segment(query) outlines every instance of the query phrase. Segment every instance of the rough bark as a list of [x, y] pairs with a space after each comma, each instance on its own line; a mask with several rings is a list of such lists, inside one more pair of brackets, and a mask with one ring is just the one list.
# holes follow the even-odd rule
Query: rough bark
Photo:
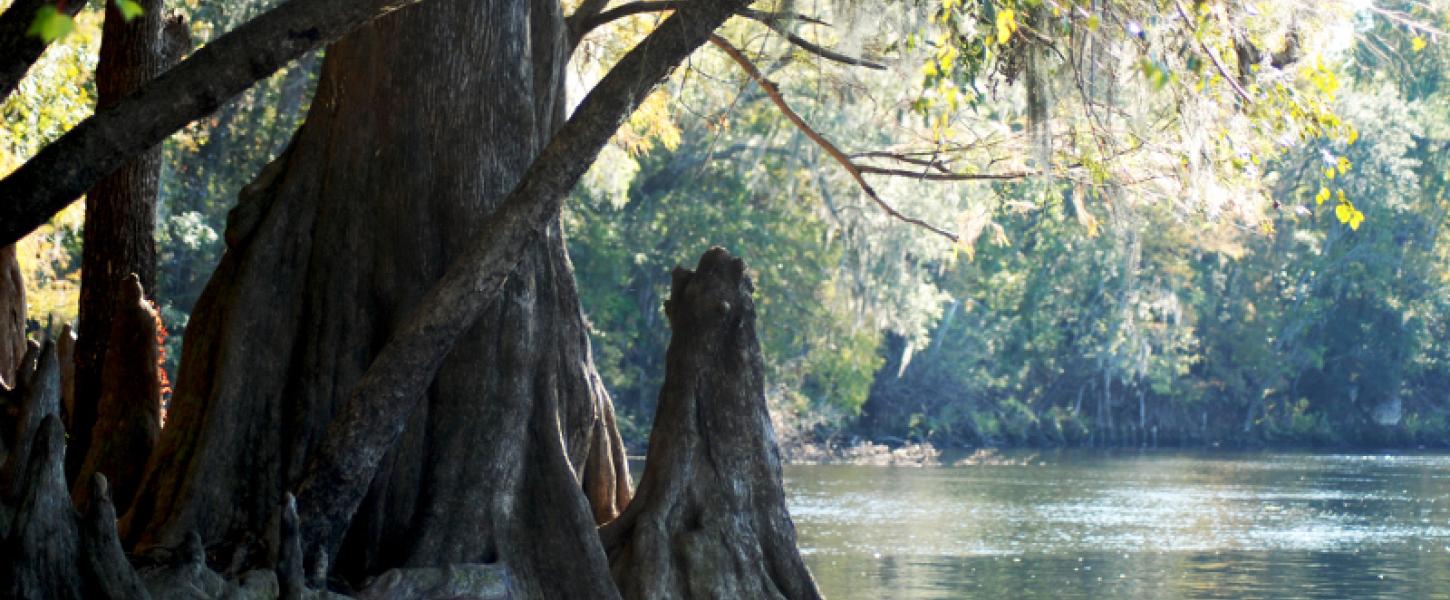
[[[331, 420], [371, 363], [388, 364], [377, 354], [452, 261], [477, 239], [515, 234], [486, 224], [559, 125], [562, 113], [563, 27], [557, 4], [442, 0], [386, 17], [329, 48], [309, 117], [286, 153], [249, 187], [229, 221], [226, 256], [193, 313], [165, 431], [123, 529], [139, 549], [169, 545], [195, 529], [218, 564], [251, 564], [255, 538], [286, 491], [296, 485]], [[520, 258], [488, 312], [463, 334], [436, 372], [403, 395], [424, 394], [393, 449], [384, 456], [335, 559], [322, 556], [334, 575], [353, 581], [394, 567], [495, 562], [506, 566], [519, 597], [615, 597], [590, 504], [579, 482], [603, 480], [586, 469], [592, 451], [617, 453], [591, 464], [622, 464], [622, 449], [593, 366], [554, 204], [516, 252]], [[615, 504], [628, 493], [627, 475], [615, 472], [601, 495]]]
[[71, 417], [74, 412], [74, 379], [75, 375], [74, 360], [74, 350], [77, 339], [70, 324], [65, 324], [56, 340], [56, 345], [60, 371], [61, 393], [61, 414], [63, 423], [68, 431], [72, 430]]
[[0, 244], [10, 244], [29, 233], [122, 164], [153, 147], [190, 122], [213, 112], [224, 102], [306, 52], [330, 42], [372, 20], [415, 3], [420, 0], [290, 0], [207, 44], [174, 68], [107, 109], [98, 111], [41, 151], [0, 182], [0, 233]]
[[12, 407], [16, 412], [8, 442], [9, 454], [0, 470], [0, 487], [8, 498], [19, 498], [25, 494], [25, 470], [29, 464], [31, 449], [42, 421], [48, 416], [57, 414], [59, 410], [59, 396], [58, 365], [53, 345], [48, 342], [43, 347], [31, 342], [16, 377], [17, 383], [15, 390], [10, 394]]
[[[128, 561], [116, 528], [116, 514], [106, 477], [95, 473], [88, 483], [88, 509], [82, 514], [72, 506], [64, 473], [65, 436], [57, 412], [60, 381], [52, 346], [31, 347], [16, 391], [24, 396], [18, 438], [29, 440], [17, 474], [0, 496], [0, 596], [21, 599], [195, 600], [200, 599], [256, 600], [340, 598], [336, 595], [302, 586], [295, 504], [282, 507], [283, 523], [273, 532], [283, 548], [275, 569], [251, 570], [229, 580], [208, 567], [200, 538], [192, 532], [178, 546], [158, 549], [138, 566]], [[500, 598], [500, 569], [478, 565], [459, 565], [441, 569], [407, 569], [391, 572], [360, 591], [361, 598]]]
[[[143, 290], [155, 287], [156, 253], [154, 238], [157, 199], [160, 185], [161, 155], [159, 145], [139, 153], [108, 175], [86, 194], [78, 329], [80, 334], [75, 347], [72, 410], [68, 415], [72, 438], [69, 445], [67, 471], [78, 484], [87, 480], [76, 475], [87, 457], [102, 395], [102, 372], [106, 365], [113, 318], [131, 290], [127, 276], [138, 276]], [[163, 37], [164, 25], [162, 0], [137, 0], [144, 12], [127, 22], [114, 1], [106, 1], [100, 54], [96, 72], [97, 110], [107, 109], [169, 67], [180, 55], [166, 52], [181, 50], [178, 44], [166, 43]], [[133, 483], [109, 473], [122, 498]], [[111, 380], [113, 385], [128, 385], [120, 380]]]
[[616, 581], [625, 599], [785, 598], [816, 599], [821, 597], [797, 550], [794, 526], [788, 515], [781, 479], [781, 464], [764, 398], [763, 363], [755, 330], [753, 288], [742, 261], [717, 247], [704, 254], [696, 270], [676, 269], [666, 310], [672, 329], [665, 376], [640, 487], [624, 514], [601, 530]]
[[87, 3], [81, 0], [64, 3], [54, 3], [48, 0], [15, 0], [0, 16], [0, 102], [4, 101], [15, 89], [33, 64], [40, 58], [50, 43], [28, 33], [38, 11], [48, 5], [56, 6], [63, 14], [76, 15]]
[[0, 247], [0, 387], [15, 387], [15, 374], [26, 349], [25, 320], [27, 311], [25, 293], [24, 279], [16, 257], [14, 245]]
[[[697, 4], [670, 18], [615, 65], [527, 169], [518, 184], [480, 228], [480, 232], [427, 295], [381, 351], [329, 429], [317, 455], [311, 461], [299, 492], [308, 539], [330, 555], [380, 460], [402, 430], [420, 389], [429, 381], [459, 336], [475, 321], [514, 266], [526, 241], [557, 215], [562, 198], [572, 188], [625, 117], [654, 86], [707, 39], [711, 32], [742, 6], [737, 1]], [[599, 519], [613, 516], [613, 506], [619, 495], [606, 492], [594, 498]], [[609, 475], [601, 469], [622, 464], [622, 454], [616, 448], [595, 464], [594, 475]], [[550, 31], [552, 43], [560, 44], [561, 25]], [[613, 434], [612, 424], [600, 430]]]
[[88, 452], [79, 470], [73, 492], [75, 502], [84, 512], [90, 494], [80, 482], [89, 482], [93, 474], [102, 473], [111, 481], [116, 509], [123, 512], [128, 508], [140, 482], [147, 461], [160, 433], [160, 403], [161, 383], [157, 369], [160, 356], [156, 331], [157, 313], [145, 297], [141, 282], [133, 275], [125, 279], [125, 294], [115, 308], [102, 376], [103, 385]]

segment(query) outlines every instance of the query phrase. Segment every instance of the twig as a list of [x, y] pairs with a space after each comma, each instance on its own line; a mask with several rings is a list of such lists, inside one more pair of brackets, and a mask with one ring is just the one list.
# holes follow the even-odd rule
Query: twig
[[991, 181], [1004, 180], [1015, 180], [1026, 179], [1038, 172], [1018, 171], [991, 173], [924, 172], [920, 172], [867, 165], [854, 165], [860, 173], [890, 176], [895, 176], [936, 181], [976, 181], [987, 180]]
[[776, 85], [764, 76], [754, 64], [738, 49], [718, 35], [711, 35], [709, 41], [724, 52], [742, 68], [766, 93], [784, 115], [804, 134], [840, 164], [856, 182], [866, 195], [892, 217], [907, 223], [915, 225], [947, 238], [955, 243], [961, 239], [959, 235], [918, 218], [907, 216], [883, 199], [864, 178], [862, 168], [852, 162], [848, 156], [804, 121], [788, 104]]
[[783, 36], [791, 43], [806, 51], [832, 61], [853, 66], [860, 66], [876, 70], [886, 70], [886, 65], [862, 58], [858, 58], [839, 53], [803, 39], [791, 31], [781, 23], [782, 19], [766, 14], [752, 13], [742, 13], [742, 15], [757, 21]]
[[[827, 25], [824, 21], [807, 15], [769, 12], [742, 9], [737, 15], [759, 22], [782, 36], [789, 42], [807, 52], [832, 61], [852, 66], [858, 66], [879, 70], [888, 68], [883, 64], [862, 58], [853, 57], [824, 47], [804, 39], [789, 30], [783, 23], [789, 21], [800, 21], [820, 25]], [[682, 3], [678, 0], [638, 0], [603, 12], [587, 13], [581, 7], [579, 21], [572, 21], [576, 17], [571, 16], [571, 29], [575, 42], [591, 31], [609, 22], [638, 14], [677, 10]]]
[[[1254, 100], [1232, 75], [1230, 75], [1218, 56], [1206, 43], [1198, 38], [1199, 45], [1208, 56], [1217, 70], [1244, 101], [1250, 105], [1254, 104]], [[1175, 7], [1179, 15], [1189, 27], [1191, 33], [1197, 34], [1197, 27], [1179, 0], [1174, 0]]]

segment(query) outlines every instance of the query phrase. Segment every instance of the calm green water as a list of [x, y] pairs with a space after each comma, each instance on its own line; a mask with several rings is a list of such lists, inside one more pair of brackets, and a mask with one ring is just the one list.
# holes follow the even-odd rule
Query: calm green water
[[822, 591], [831, 599], [1048, 598], [1450, 598], [1450, 455], [1091, 452], [1045, 453], [1029, 465], [910, 468], [839, 466], [788, 466], [785, 483], [803, 551]]

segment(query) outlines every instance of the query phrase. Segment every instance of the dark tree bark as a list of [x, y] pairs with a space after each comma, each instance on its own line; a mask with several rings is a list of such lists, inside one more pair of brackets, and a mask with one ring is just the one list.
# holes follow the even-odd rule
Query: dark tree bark
[[666, 310], [672, 329], [664, 382], [651, 435], [646, 468], [639, 488], [624, 514], [601, 530], [615, 578], [625, 599], [684, 598], [819, 599], [819, 593], [797, 550], [794, 526], [787, 512], [781, 478], [781, 463], [764, 397], [763, 362], [756, 333], [752, 286], [742, 261], [715, 247], [702, 258], [696, 271], [677, 268]]
[[13, 387], [15, 383], [15, 373], [26, 350], [25, 320], [27, 312], [24, 279], [15, 254], [15, 245], [0, 247], [0, 387]]
[[[71, 435], [67, 472], [74, 477], [89, 453], [92, 430], [97, 420], [97, 406], [103, 393], [102, 376], [113, 319], [130, 289], [125, 280], [130, 275], [138, 276], [143, 290], [155, 287], [156, 253], [154, 241], [156, 206], [160, 183], [161, 149], [157, 146], [140, 153], [105, 178], [87, 193], [83, 241], [78, 337], [74, 352], [73, 406], [69, 418]], [[137, 0], [144, 12], [127, 22], [114, 1], [107, 1], [96, 80], [99, 111], [109, 108], [136, 89], [152, 80], [179, 57], [179, 45], [165, 42], [161, 0]], [[114, 479], [120, 493], [130, 486]], [[112, 384], [126, 385], [113, 379]]]
[[[165, 433], [126, 523], [127, 535], [141, 548], [175, 543], [193, 529], [227, 562], [263, 527], [285, 490], [296, 484], [329, 422], [380, 349], [456, 256], [473, 240], [507, 233], [482, 226], [550, 138], [562, 116], [563, 24], [556, 2], [483, 2], [443, 0], [386, 17], [330, 48], [308, 119], [287, 152], [248, 188], [228, 224], [226, 256], [194, 311]], [[585, 464], [622, 465], [622, 447], [610, 423], [612, 409], [593, 368], [562, 235], [552, 214], [547, 229], [530, 238], [499, 298], [448, 354], [431, 385], [407, 391], [426, 395], [382, 465], [353, 521], [332, 571], [354, 580], [390, 567], [500, 561], [508, 565], [521, 598], [611, 596], [613, 592], [591, 509], [579, 482], [607, 480], [594, 504], [608, 518], [629, 485], [624, 472], [586, 472]]]
[[[158, 368], [160, 353], [156, 331], [158, 315], [146, 299], [138, 278], [134, 274], [125, 279], [125, 294], [114, 311], [102, 376], [103, 385], [88, 453], [80, 467], [73, 492], [74, 501], [81, 510], [86, 510], [90, 492], [79, 482], [89, 482], [95, 473], [104, 474], [111, 483], [118, 511], [125, 512], [140, 482], [144, 468], [159, 436], [161, 383]], [[78, 445], [72, 440], [72, 449]]]

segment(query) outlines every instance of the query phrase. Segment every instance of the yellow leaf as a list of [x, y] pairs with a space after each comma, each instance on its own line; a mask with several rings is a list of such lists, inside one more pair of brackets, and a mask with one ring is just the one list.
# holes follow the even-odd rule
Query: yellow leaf
[[1324, 172], [1325, 177], [1330, 180], [1334, 179], [1336, 175], [1335, 168], [1326, 168]]
[[1318, 194], [1315, 195], [1316, 205], [1322, 205], [1325, 201], [1329, 199], [1331, 194], [1330, 190], [1326, 187], [1322, 187]]
[[1338, 220], [1342, 223], [1348, 223], [1352, 218], [1356, 210], [1348, 203], [1341, 203], [1336, 206], [1335, 214]]
[[996, 24], [997, 40], [999, 44], [1005, 44], [1016, 30], [1015, 13], [1012, 9], [1005, 9], [997, 13], [996, 20]]
[[1422, 51], [1427, 45], [1427, 41], [1421, 36], [1417, 36], [1411, 39], [1411, 44], [1413, 51], [1417, 53]]
[[1357, 230], [1365, 217], [1363, 213], [1356, 209], [1353, 212], [1348, 223], [1352, 230]]
[[1352, 164], [1347, 158], [1343, 157], [1338, 158], [1337, 166], [1338, 172], [1342, 174], [1346, 173], [1351, 168]]

